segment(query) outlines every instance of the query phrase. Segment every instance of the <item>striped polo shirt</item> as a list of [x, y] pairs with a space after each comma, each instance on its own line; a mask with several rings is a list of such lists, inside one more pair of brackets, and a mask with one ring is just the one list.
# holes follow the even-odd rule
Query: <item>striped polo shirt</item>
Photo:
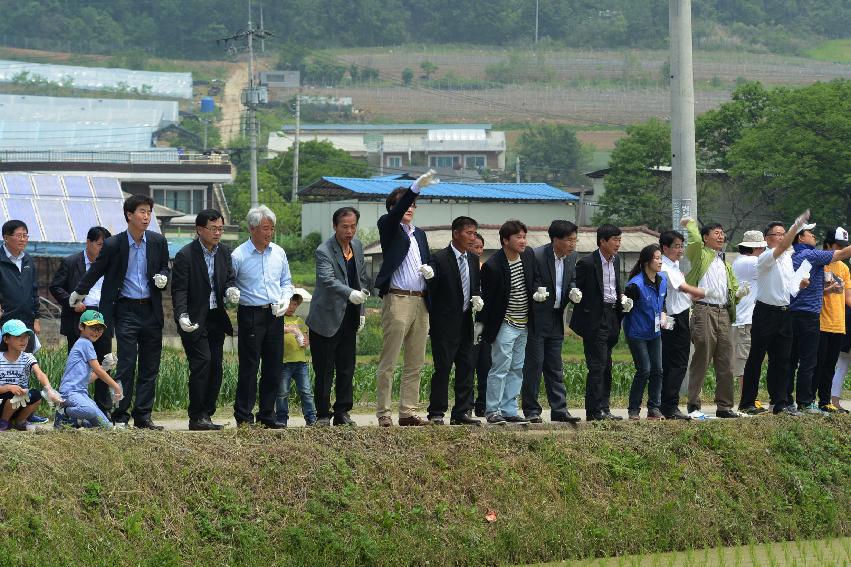
[[508, 324], [517, 328], [525, 328], [528, 322], [528, 297], [525, 282], [522, 260], [518, 257], [515, 261], [508, 261], [510, 273], [510, 288], [508, 305], [505, 316], [505, 320]]

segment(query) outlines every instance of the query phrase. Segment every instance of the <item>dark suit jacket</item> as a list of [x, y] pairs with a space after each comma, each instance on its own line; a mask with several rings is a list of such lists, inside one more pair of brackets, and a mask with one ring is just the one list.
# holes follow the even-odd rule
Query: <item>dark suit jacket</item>
[[[100, 253], [75, 290], [79, 294], [86, 294], [100, 277], [104, 276], [100, 306], [107, 325], [112, 327], [114, 322], [114, 309], [127, 273], [129, 254], [128, 234], [126, 230], [106, 239]], [[162, 302], [162, 291], [154, 285], [153, 276], [158, 273], [169, 277], [170, 271], [168, 265], [169, 258], [166, 238], [159, 234], [151, 231], [146, 231], [147, 280], [149, 285], [153, 310], [156, 318], [162, 328], [164, 321]]]
[[[402, 263], [407, 254], [410, 247], [410, 239], [400, 224], [405, 213], [417, 197], [417, 193], [408, 189], [386, 215], [381, 216], [377, 222], [382, 251], [383, 259], [381, 267], [375, 281], [375, 285], [379, 292], [379, 296], [383, 297], [388, 292], [392, 275]], [[430, 256], [426, 234], [420, 229], [415, 227], [414, 236], [418, 244], [422, 263], [428, 263]]]
[[[187, 313], [192, 323], [203, 327], [209, 312], [209, 300], [211, 286], [200, 240], [196, 239], [180, 250], [175, 256], [172, 271], [173, 275], [171, 289], [174, 319], [177, 324], [177, 330], [182, 338], [191, 340], [201, 335], [197, 332], [184, 333], [177, 322], [181, 314]], [[224, 308], [225, 304], [224, 292], [230, 287], [235, 286], [235, 279], [231, 259], [231, 252], [224, 244], [219, 244], [214, 259], [214, 278], [216, 285], [216, 301], [219, 308]], [[230, 319], [226, 317], [225, 334], [232, 335], [233, 331]]]
[[80, 314], [74, 311], [69, 304], [69, 296], [86, 273], [84, 251], [64, 257], [61, 261], [60, 265], [55, 274], [49, 288], [50, 293], [58, 302], [61, 308], [60, 334], [69, 337], [78, 336], [79, 332], [78, 323]]
[[[505, 253], [501, 248], [487, 260], [481, 270], [481, 283], [484, 306], [480, 320], [484, 326], [481, 338], [488, 343], [493, 343], [504, 320], [508, 305], [510, 290], [510, 271]], [[529, 320], [528, 328], [531, 332], [534, 328], [534, 311], [532, 307], [532, 296], [539, 284], [539, 279], [535, 266], [534, 255], [531, 248], [526, 248], [521, 256], [526, 284]]]
[[[598, 250], [595, 251], [579, 259], [576, 264], [576, 285], [581, 291], [583, 296], [581, 302], [574, 308], [569, 327], [581, 337], [592, 338], [594, 332], [598, 330], [603, 317], [603, 286], [602, 261]], [[614, 264], [616, 283], [616, 291], [619, 296], [621, 289], [620, 262], [619, 257], [615, 255]], [[619, 321], [623, 316], [619, 297], [616, 301], [616, 310]]]
[[19, 319], [29, 326], [33, 324], [34, 320], [39, 318], [39, 309], [40, 303], [38, 291], [38, 280], [36, 267], [33, 257], [25, 251], [22, 257], [22, 266], [20, 270], [6, 254], [5, 250], [0, 242], [0, 305], [2, 305], [2, 316], [0, 316], [0, 325], [11, 319]]
[[[553, 319], [549, 314], [554, 309], [556, 288], [556, 273], [555, 258], [552, 243], [538, 247], [533, 250], [537, 269], [540, 279], [538, 286], [546, 287], [549, 293], [548, 298], [543, 302], [532, 302], [536, 317], [535, 332], [548, 334], [553, 332], [564, 333], [564, 328], [554, 329], [549, 328]], [[569, 303], [568, 295], [571, 288], [575, 286], [576, 263], [578, 256], [575, 252], [561, 260], [564, 266], [559, 312], [563, 315], [564, 309]]]
[[[434, 253], [429, 260], [429, 265], [434, 269], [435, 275], [432, 279], [427, 280], [428, 293], [431, 300], [429, 304], [430, 324], [430, 333], [434, 340], [435, 336], [449, 340], [458, 340], [463, 326], [464, 318], [472, 318], [472, 311], [469, 305], [466, 313], [462, 312], [464, 296], [461, 284], [461, 274], [455, 254], [450, 245]], [[472, 253], [467, 253], [467, 260], [470, 283], [470, 296], [481, 295], [479, 257]]]

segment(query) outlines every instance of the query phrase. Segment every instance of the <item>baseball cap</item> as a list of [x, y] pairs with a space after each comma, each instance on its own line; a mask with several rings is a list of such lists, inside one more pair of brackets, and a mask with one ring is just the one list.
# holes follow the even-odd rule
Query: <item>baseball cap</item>
[[803, 224], [798, 230], [796, 234], [800, 234], [802, 231], [807, 230], [811, 231], [816, 227], [816, 223], [813, 223], [809, 224]]
[[28, 328], [21, 320], [12, 319], [5, 322], [0, 330], [0, 335], [5, 336], [5, 335], [20, 336], [26, 333], [34, 335], [33, 331]]
[[103, 315], [99, 312], [95, 310], [90, 310], [84, 311], [80, 318], [80, 324], [87, 326], [100, 325], [106, 326]]
[[845, 247], [849, 245], [849, 235], [847, 230], [842, 227], [837, 227], [834, 229], [829, 229], [824, 239], [824, 244], [830, 245], [835, 244]]

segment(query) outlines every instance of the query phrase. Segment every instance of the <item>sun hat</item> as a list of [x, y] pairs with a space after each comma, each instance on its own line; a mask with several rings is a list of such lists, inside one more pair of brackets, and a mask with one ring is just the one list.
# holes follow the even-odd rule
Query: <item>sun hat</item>
[[767, 243], [764, 239], [762, 232], [757, 230], [749, 230], [744, 233], [742, 242], [737, 246], [742, 246], [750, 248], [767, 248]]

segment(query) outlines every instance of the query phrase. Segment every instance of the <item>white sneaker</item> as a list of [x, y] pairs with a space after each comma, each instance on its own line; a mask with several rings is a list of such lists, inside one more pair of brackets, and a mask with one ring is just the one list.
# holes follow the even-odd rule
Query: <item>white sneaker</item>
[[715, 419], [714, 417], [709, 416], [705, 414], [699, 410], [694, 410], [688, 414], [691, 419], [700, 421], [704, 420]]
[[113, 424], [113, 429], [129, 429], [129, 427], [128, 423], [124, 422], [117, 422]]

